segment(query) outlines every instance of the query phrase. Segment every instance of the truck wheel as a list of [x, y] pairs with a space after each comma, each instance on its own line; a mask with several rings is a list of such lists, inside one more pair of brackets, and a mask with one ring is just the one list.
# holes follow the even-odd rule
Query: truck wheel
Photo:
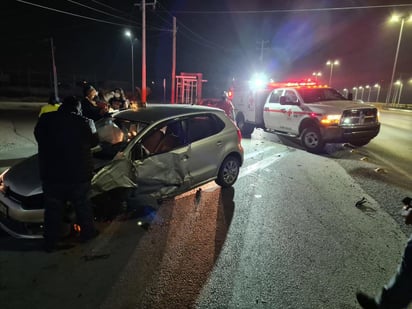
[[237, 125], [241, 132], [243, 137], [248, 137], [252, 134], [254, 130], [254, 126], [250, 124], [245, 122], [244, 116], [241, 114], [237, 117], [236, 121]]
[[220, 167], [217, 178], [215, 181], [218, 185], [224, 188], [230, 187], [234, 184], [237, 179], [239, 173], [240, 167], [240, 163], [239, 159], [232, 155], [231, 155], [227, 157], [226, 157]]
[[350, 144], [354, 146], [359, 147], [363, 146], [369, 143], [370, 141], [370, 139], [360, 139], [362, 140], [351, 141]]
[[308, 152], [315, 153], [320, 153], [324, 148], [325, 143], [324, 142], [320, 133], [319, 129], [313, 126], [309, 126], [303, 130], [301, 137], [301, 141], [302, 145]]

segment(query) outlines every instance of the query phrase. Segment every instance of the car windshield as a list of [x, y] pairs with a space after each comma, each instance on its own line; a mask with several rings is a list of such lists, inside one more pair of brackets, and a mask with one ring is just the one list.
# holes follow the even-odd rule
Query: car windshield
[[342, 96], [339, 92], [334, 89], [330, 88], [302, 88], [297, 90], [305, 103], [314, 103], [322, 101], [346, 100], [348, 100], [346, 98]]

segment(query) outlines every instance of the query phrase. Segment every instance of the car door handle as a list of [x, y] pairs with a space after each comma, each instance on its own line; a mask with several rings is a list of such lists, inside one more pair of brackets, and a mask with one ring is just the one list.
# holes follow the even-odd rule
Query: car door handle
[[186, 161], [190, 158], [189, 157], [188, 155], [184, 155], [181, 157], [181, 161]]
[[216, 144], [218, 145], [216, 146], [220, 146], [218, 147], [222, 146], [223, 142], [222, 141], [218, 141]]

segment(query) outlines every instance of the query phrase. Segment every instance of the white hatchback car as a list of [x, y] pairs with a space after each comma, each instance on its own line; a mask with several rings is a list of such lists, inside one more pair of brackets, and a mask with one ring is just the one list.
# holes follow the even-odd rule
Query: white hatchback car
[[[159, 199], [178, 195], [213, 180], [222, 187], [231, 187], [237, 179], [244, 158], [240, 131], [222, 110], [203, 106], [159, 104], [149, 104], [144, 108], [117, 112], [112, 117], [100, 120], [95, 124], [101, 141], [94, 154], [95, 174], [92, 180], [92, 189], [91, 196], [97, 211], [101, 202], [109, 202], [121, 198], [125, 198], [125, 194], [149, 194], [153, 197]], [[42, 238], [42, 226], [44, 211], [42, 203], [42, 189], [39, 175], [37, 154], [22, 161], [0, 175], [0, 227], [13, 236], [21, 238]]]

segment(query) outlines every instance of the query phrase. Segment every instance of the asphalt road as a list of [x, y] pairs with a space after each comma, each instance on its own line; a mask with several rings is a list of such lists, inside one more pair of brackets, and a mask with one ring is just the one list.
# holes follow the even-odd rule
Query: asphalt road
[[[250, 139], [243, 139], [246, 159], [239, 178], [233, 189], [223, 190], [212, 182], [204, 186], [200, 200], [196, 200], [194, 190], [158, 205], [138, 200], [142, 212], [100, 225], [101, 235], [90, 244], [77, 246], [69, 251], [47, 254], [40, 251], [38, 243], [16, 240], [4, 235], [0, 237], [0, 308], [173, 308], [358, 308], [354, 295], [358, 289], [375, 294], [396, 269], [408, 232], [399, 219], [399, 201], [408, 190], [394, 181], [400, 176], [370, 154], [369, 145], [361, 152], [339, 145], [328, 146], [327, 153], [321, 156], [310, 154], [300, 149], [294, 141], [280, 140], [274, 135], [257, 130]], [[36, 149], [30, 140], [30, 126], [24, 127], [28, 136], [12, 125], [13, 131], [6, 133], [17, 140], [16, 134], [28, 140], [8, 153]], [[364, 207], [356, 208], [355, 203], [363, 197], [368, 200]], [[0, 151], [0, 162], [4, 162], [7, 151]], [[375, 172], [376, 168], [387, 169], [386, 173]]]

